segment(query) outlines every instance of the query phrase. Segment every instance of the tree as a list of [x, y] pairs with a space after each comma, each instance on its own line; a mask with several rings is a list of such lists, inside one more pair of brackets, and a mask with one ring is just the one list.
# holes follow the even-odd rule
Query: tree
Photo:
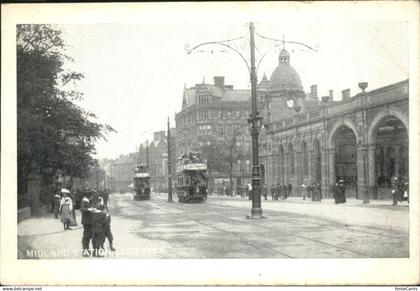
[[212, 140], [202, 143], [198, 150], [207, 161], [207, 168], [209, 183], [208, 182], [209, 188], [209, 192], [211, 195], [213, 188], [212, 190], [213, 180], [213, 173], [222, 173], [226, 171], [226, 162], [222, 154], [220, 154], [224, 152], [224, 147], [223, 142], [214, 138]]
[[86, 175], [90, 166], [94, 165], [95, 161], [92, 156], [95, 152], [94, 143], [101, 138], [105, 138], [106, 134], [115, 130], [107, 125], [96, 123], [94, 114], [86, 111], [73, 102], [82, 99], [84, 94], [70, 87], [85, 76], [81, 73], [64, 70], [64, 63], [73, 60], [65, 54], [65, 45], [60, 30], [50, 25], [17, 25], [17, 118], [18, 150], [18, 193], [27, 193], [27, 179], [29, 175], [36, 174], [48, 180], [58, 172], [74, 177], [82, 177]]
[[227, 163], [228, 164], [227, 168], [229, 177], [229, 187], [230, 191], [233, 191], [233, 166], [238, 160], [242, 161], [246, 156], [246, 154], [242, 152], [239, 146], [237, 145], [238, 137], [242, 136], [243, 134], [242, 130], [240, 128], [235, 130], [234, 130], [231, 135], [226, 135], [223, 142], [225, 150], [224, 153], [224, 159]]

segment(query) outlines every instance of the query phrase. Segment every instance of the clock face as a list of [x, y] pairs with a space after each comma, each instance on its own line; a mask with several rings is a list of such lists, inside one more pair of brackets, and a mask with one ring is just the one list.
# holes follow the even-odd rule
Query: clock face
[[286, 100], [286, 106], [289, 108], [294, 108], [295, 106], [295, 100], [296, 99], [290, 98]]

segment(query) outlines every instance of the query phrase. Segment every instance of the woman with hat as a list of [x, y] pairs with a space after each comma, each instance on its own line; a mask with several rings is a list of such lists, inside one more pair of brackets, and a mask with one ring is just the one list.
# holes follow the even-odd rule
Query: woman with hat
[[70, 229], [70, 225], [74, 224], [75, 223], [72, 212], [73, 210], [73, 202], [70, 196], [69, 195], [70, 191], [64, 188], [60, 191], [63, 195], [63, 196], [60, 203], [60, 208], [61, 222], [62, 222], [64, 226], [64, 230]]

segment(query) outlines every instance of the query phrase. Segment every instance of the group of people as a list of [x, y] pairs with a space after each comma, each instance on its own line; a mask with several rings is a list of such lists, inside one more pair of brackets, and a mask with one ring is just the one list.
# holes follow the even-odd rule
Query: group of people
[[[108, 199], [104, 199], [104, 197], [99, 196], [96, 191], [84, 192], [84, 196], [81, 202], [80, 210], [82, 214], [83, 235], [82, 240], [83, 256], [86, 257], [92, 256], [97, 257], [103, 257], [105, 253], [104, 248], [105, 239], [108, 239], [109, 245], [112, 252], [116, 250], [113, 245], [113, 235], [111, 231], [111, 218], [108, 212]], [[90, 244], [92, 241], [92, 252], [90, 249]]]
[[284, 182], [282, 184], [278, 183], [276, 184], [278, 185], [271, 185], [271, 189], [270, 189], [272, 200], [279, 200], [280, 197], [283, 200], [287, 199], [291, 195], [293, 187], [291, 183], [290, 182], [287, 186]]
[[[83, 225], [83, 236], [82, 240], [83, 256], [91, 256], [100, 257], [104, 255], [104, 245], [105, 239], [108, 239], [111, 251], [117, 250], [113, 246], [113, 236], [111, 230], [111, 218], [108, 212], [108, 205], [109, 195], [105, 190], [99, 193], [95, 190], [76, 191], [72, 193], [67, 188], [62, 188], [59, 192], [54, 194], [51, 200], [51, 208], [50, 212], [53, 213], [56, 219], [60, 218], [65, 230], [72, 229], [69, 227], [75, 227], [77, 224], [75, 213], [76, 208], [80, 209], [82, 216], [81, 224]], [[92, 241], [92, 252], [89, 248]]]
[[399, 200], [400, 204], [403, 200], [407, 200], [409, 203], [409, 197], [408, 193], [409, 189], [409, 184], [408, 179], [402, 178], [394, 177], [392, 183], [392, 191], [391, 189], [393, 201], [393, 206], [397, 205]]
[[323, 197], [322, 194], [321, 188], [321, 184], [319, 183], [311, 183], [313, 184], [309, 185], [302, 184], [302, 189], [303, 187], [305, 191], [306, 189], [306, 194], [307, 195], [303, 194], [303, 200], [306, 200], [306, 196], [308, 199], [312, 199], [312, 201], [321, 201]]

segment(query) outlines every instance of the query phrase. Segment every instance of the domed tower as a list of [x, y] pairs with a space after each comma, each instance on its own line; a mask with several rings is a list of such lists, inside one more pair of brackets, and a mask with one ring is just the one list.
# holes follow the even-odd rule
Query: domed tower
[[284, 47], [279, 54], [279, 64], [270, 77], [270, 84], [268, 91], [271, 98], [271, 120], [275, 121], [291, 115], [295, 114], [294, 110], [287, 108], [286, 104], [286, 100], [293, 97], [298, 105], [302, 105], [305, 94], [301, 82], [301, 80], [297, 72], [290, 64], [290, 54]]

